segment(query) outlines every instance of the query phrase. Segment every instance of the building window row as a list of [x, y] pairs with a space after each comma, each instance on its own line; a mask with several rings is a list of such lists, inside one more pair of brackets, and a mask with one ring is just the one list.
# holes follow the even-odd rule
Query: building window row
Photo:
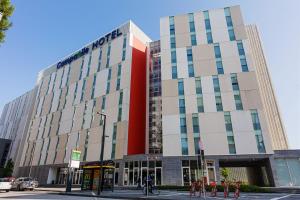
[[231, 80], [232, 86], [234, 97], [236, 108], [236, 110], [243, 110], [243, 108], [240, 92], [237, 78], [237, 74], [236, 73], [232, 73], [231, 76]]
[[253, 130], [254, 128], [255, 135], [257, 146], [258, 152], [261, 153], [266, 153], [264, 142], [264, 141], [261, 128], [260, 122], [257, 110], [255, 109], [251, 110], [250, 109], [251, 115], [253, 126]]
[[231, 154], [236, 154], [236, 150], [234, 137], [232, 125], [231, 119], [231, 115], [230, 112], [224, 112], [225, 128], [226, 128], [227, 138], [228, 146], [230, 155]]
[[213, 43], [213, 39], [212, 34], [210, 20], [209, 15], [209, 11], [204, 11], [203, 14], [204, 14], [205, 26], [207, 39], [207, 43], [209, 44]]
[[225, 8], [224, 9], [224, 10], [226, 21], [228, 32], [230, 41], [234, 41], [235, 39], [235, 35], [232, 21], [230, 9], [229, 7]]

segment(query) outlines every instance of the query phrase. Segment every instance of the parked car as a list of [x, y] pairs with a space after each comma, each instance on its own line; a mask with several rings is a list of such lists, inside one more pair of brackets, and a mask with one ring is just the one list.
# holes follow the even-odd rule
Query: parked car
[[18, 178], [12, 182], [12, 189], [15, 189], [20, 191], [23, 190], [28, 190], [26, 189], [32, 190], [37, 187], [38, 187], [38, 181], [33, 180], [31, 177], [20, 177]]
[[8, 178], [0, 178], [0, 190], [6, 190], [4, 191], [9, 192], [12, 186], [12, 183], [10, 179]]

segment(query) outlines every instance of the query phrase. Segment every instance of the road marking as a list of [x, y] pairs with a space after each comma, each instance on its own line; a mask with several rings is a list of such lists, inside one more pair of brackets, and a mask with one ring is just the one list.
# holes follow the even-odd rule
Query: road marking
[[277, 200], [282, 199], [287, 197], [292, 196], [292, 194], [288, 194], [290, 195], [287, 195], [280, 197], [269, 199], [272, 200]]

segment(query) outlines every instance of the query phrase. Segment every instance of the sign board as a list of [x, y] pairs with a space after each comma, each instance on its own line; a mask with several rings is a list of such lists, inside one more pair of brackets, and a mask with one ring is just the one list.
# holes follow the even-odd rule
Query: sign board
[[71, 168], [79, 168], [80, 164], [80, 161], [81, 151], [76, 150], [72, 150], [70, 165]]

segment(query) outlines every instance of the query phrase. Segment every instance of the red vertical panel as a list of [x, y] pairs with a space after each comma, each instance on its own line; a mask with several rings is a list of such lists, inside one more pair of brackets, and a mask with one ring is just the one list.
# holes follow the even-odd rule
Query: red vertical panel
[[134, 37], [133, 38], [132, 56], [131, 75], [130, 98], [129, 118], [128, 133], [128, 146], [127, 153], [128, 155], [141, 154], [145, 154], [145, 142], [146, 136], [145, 132], [146, 128], [146, 46]]

